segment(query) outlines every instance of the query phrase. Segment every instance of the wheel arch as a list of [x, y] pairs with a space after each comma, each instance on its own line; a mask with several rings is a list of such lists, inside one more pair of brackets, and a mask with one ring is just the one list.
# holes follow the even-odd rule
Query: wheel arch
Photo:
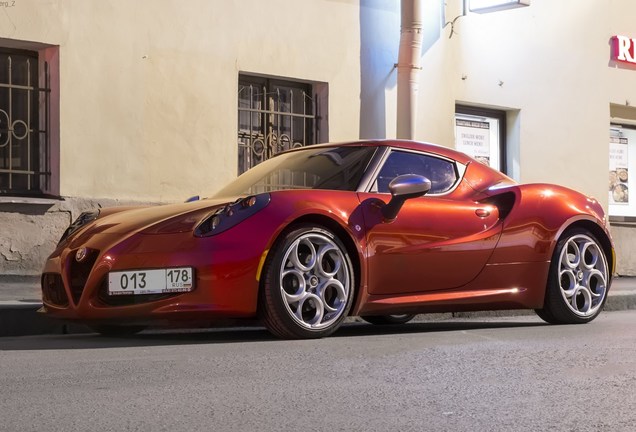
[[610, 281], [615, 272], [616, 258], [613, 246], [612, 241], [606, 230], [597, 223], [591, 220], [585, 219], [579, 219], [562, 228], [555, 238], [553, 247], [552, 248], [552, 254], [558, 242], [563, 236], [568, 231], [575, 228], [579, 228], [584, 229], [593, 234], [596, 239], [600, 242], [607, 259], [610, 272]]
[[[334, 233], [343, 243], [351, 260], [354, 273], [354, 296], [352, 300], [352, 305], [356, 305], [360, 294], [362, 283], [361, 275], [363, 275], [361, 250], [358, 246], [356, 240], [352, 237], [351, 233], [336, 220], [326, 215], [312, 213], [303, 215], [291, 221], [281, 230], [277, 234], [271, 243], [271, 247], [277, 244], [284, 234], [295, 227], [302, 224], [313, 224], [325, 227]], [[261, 265], [258, 270], [259, 282], [259, 290], [258, 301], [260, 304], [260, 292], [263, 288], [263, 271], [266, 269]], [[354, 310], [353, 306], [350, 311]]]
[[[610, 287], [616, 260], [611, 237], [606, 228], [595, 220], [591, 220], [587, 218], [577, 218], [562, 226], [554, 238], [554, 242], [551, 252], [552, 257], [544, 295], [543, 307], [534, 310], [544, 321], [553, 324], [580, 324], [588, 322], [596, 318], [600, 313], [607, 299], [607, 293]], [[554, 262], [557, 247], [560, 242], [566, 240], [571, 235], [575, 236], [581, 233], [588, 233], [594, 237], [605, 254], [608, 277], [605, 286], [604, 298], [595, 307], [591, 315], [586, 312], [582, 314], [577, 313], [574, 309], [578, 310], [578, 306], [572, 307], [569, 300], [565, 298], [560, 282], [560, 270], [554, 273], [557, 268], [559, 259]], [[593, 303], [590, 297], [589, 302], [585, 299], [586, 309], [591, 310]], [[563, 247], [567, 247], [564, 242]], [[587, 287], [588, 291], [592, 288]], [[583, 284], [589, 285], [589, 282]]]

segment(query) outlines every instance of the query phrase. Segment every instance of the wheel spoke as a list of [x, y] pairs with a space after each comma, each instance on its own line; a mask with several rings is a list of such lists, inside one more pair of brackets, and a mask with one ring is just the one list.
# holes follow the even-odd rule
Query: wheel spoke
[[581, 262], [584, 267], [588, 269], [593, 269], [597, 265], [600, 253], [598, 246], [592, 242], [588, 242], [583, 245], [581, 252]]
[[564, 248], [564, 253], [562, 254], [561, 261], [562, 264], [571, 269], [575, 269], [579, 266], [580, 262], [580, 250], [578, 244], [573, 240], [569, 240], [566, 244]]
[[294, 316], [301, 321], [309, 326], [313, 326], [321, 322], [324, 314], [324, 306], [319, 297], [314, 294], [307, 293], [305, 297], [300, 301], [298, 303]]
[[316, 251], [314, 245], [308, 239], [303, 239], [296, 241], [292, 247], [289, 256], [290, 261], [295, 268], [303, 272], [310, 271], [315, 266], [316, 260]]
[[281, 290], [285, 297], [288, 303], [293, 303], [299, 301], [306, 293], [306, 285], [303, 273], [295, 269], [283, 271], [281, 275]]
[[564, 294], [569, 298], [573, 295], [575, 290], [577, 286], [576, 281], [576, 276], [572, 270], [567, 269], [561, 272], [559, 280], [560, 282], [560, 286]]
[[588, 314], [592, 306], [592, 301], [591, 294], [588, 288], [584, 286], [579, 286], [575, 291], [574, 295], [570, 298], [570, 303], [573, 308], [583, 314]]
[[330, 279], [320, 290], [320, 297], [324, 305], [325, 310], [329, 313], [338, 312], [346, 303], [346, 294], [344, 286], [336, 279]]
[[326, 245], [321, 247], [318, 253], [317, 260], [317, 271], [323, 276], [328, 277], [332, 277], [338, 273], [342, 265], [343, 258], [341, 253], [338, 248], [333, 245]]
[[291, 305], [303, 300], [308, 294], [308, 293], [304, 291], [300, 293], [292, 295], [285, 292], [284, 296], [288, 304]]
[[597, 270], [593, 270], [588, 276], [587, 281], [587, 285], [593, 298], [601, 298], [605, 296], [606, 289], [606, 285], [605, 276], [601, 272]]

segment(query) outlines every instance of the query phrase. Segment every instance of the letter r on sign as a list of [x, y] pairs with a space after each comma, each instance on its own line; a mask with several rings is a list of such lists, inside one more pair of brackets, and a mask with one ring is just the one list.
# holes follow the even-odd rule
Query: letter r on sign
[[633, 63], [636, 63], [636, 57], [634, 52], [635, 40], [624, 36], [616, 35], [618, 36], [614, 36], [614, 51], [615, 59], [621, 61]]

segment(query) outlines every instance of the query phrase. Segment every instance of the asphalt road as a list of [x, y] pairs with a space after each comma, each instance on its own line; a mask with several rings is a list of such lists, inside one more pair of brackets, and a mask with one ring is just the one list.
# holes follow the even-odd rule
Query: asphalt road
[[327, 431], [636, 431], [636, 311], [604, 313], [592, 324], [575, 326], [550, 326], [533, 317], [521, 317], [421, 323], [382, 329], [364, 324], [349, 324], [331, 338], [311, 341], [278, 341], [259, 328], [190, 332], [148, 333], [127, 339], [111, 339], [90, 335], [33, 336], [0, 339], [0, 431], [285, 431], [290, 430]]

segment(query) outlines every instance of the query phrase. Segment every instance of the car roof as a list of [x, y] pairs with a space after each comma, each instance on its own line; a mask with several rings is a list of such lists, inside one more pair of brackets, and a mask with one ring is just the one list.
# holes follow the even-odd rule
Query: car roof
[[327, 148], [334, 147], [357, 146], [382, 147], [391, 147], [397, 149], [402, 149], [423, 152], [447, 158], [458, 162], [469, 167], [464, 177], [471, 177], [467, 180], [475, 190], [482, 190], [490, 185], [501, 184], [517, 184], [514, 180], [501, 172], [477, 161], [464, 153], [458, 151], [441, 145], [410, 140], [390, 139], [383, 139], [379, 140], [364, 140], [314, 145], [310, 147], [323, 147]]
[[[335, 147], [354, 146], [387, 147], [425, 152], [439, 155], [451, 159], [455, 160], [463, 164], [467, 164], [474, 160], [465, 154], [447, 147], [435, 144], [409, 140], [391, 139], [381, 139], [377, 140], [364, 140], [341, 142], [312, 145], [311, 147]], [[294, 150], [300, 150], [308, 147], [302, 147]]]

